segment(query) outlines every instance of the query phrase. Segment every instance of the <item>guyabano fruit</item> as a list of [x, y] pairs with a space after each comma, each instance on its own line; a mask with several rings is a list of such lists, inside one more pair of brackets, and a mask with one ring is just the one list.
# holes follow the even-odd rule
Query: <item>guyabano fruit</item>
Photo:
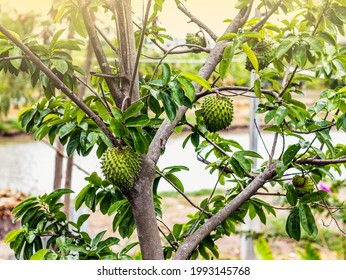
[[[259, 65], [258, 70], [261, 70], [267, 67], [275, 57], [275, 53], [276, 45], [275, 41], [265, 39], [260, 41], [252, 48], [252, 50], [256, 56]], [[254, 69], [254, 68], [249, 58], [247, 58], [246, 65], [246, 69], [250, 71]]]
[[309, 194], [313, 192], [315, 188], [315, 187], [314, 183], [310, 177], [305, 177], [297, 175], [293, 178], [292, 182], [296, 190], [298, 198], [299, 197], [301, 197], [305, 195], [305, 194]]
[[120, 148], [114, 147], [109, 149], [105, 151], [101, 160], [101, 165], [102, 171], [106, 179], [112, 183], [113, 185], [117, 186], [122, 190], [130, 190], [133, 186], [134, 181], [137, 176], [139, 171], [141, 167], [141, 160], [139, 155], [131, 148], [127, 146], [128, 147]]
[[233, 119], [233, 101], [228, 97], [215, 95], [217, 96], [209, 96], [204, 100], [202, 104], [202, 108], [201, 112], [207, 129], [211, 132], [215, 132], [226, 128], [230, 125]]
[[301, 187], [303, 186], [305, 181], [305, 177], [303, 176], [295, 175], [292, 180], [293, 185], [296, 187]]
[[186, 44], [191, 44], [198, 45], [202, 47], [206, 47], [206, 40], [204, 36], [200, 36], [197, 32], [196, 34], [191, 33], [187, 33], [186, 36]]

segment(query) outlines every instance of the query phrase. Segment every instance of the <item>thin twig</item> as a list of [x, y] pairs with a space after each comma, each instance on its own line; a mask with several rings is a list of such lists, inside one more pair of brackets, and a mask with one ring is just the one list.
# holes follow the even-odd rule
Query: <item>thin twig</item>
[[[165, 174], [157, 170], [156, 172], [169, 183], [172, 187], [188, 201], [192, 206], [200, 211], [202, 211], [202, 208], [193, 203], [189, 197], [185, 195], [185, 193], [180, 190], [174, 183], [165, 176]], [[210, 213], [205, 212], [208, 217], [212, 217], [213, 215]]]
[[269, 157], [268, 166], [267, 164], [268, 168], [272, 163], [274, 156], [276, 148], [278, 137], [278, 132], [276, 132], [274, 136], [274, 139], [272, 148], [271, 153]]
[[88, 85], [85, 81], [81, 79], [76, 75], [73, 76], [86, 87], [93, 93], [106, 109], [109, 113], [110, 115], [112, 114], [110, 108], [109, 110], [109, 106], [106, 103], [93, 88]]
[[[68, 157], [57, 148], [51, 145], [46, 139], [42, 139], [42, 142], [46, 144], [53, 149], [62, 157], [67, 159]], [[74, 162], [73, 165], [78, 169], [87, 175], [90, 175], [90, 172], [87, 171], [79, 165]]]
[[0, 62], [5, 61], [11, 60], [26, 59], [29, 57], [25, 56], [13, 56], [11, 57], [4, 57], [0, 58]]
[[262, 28], [267, 21], [271, 16], [272, 15], [276, 12], [278, 8], [281, 4], [283, 0], [279, 0], [275, 6], [273, 7], [269, 13], [267, 13], [265, 17], [250, 29], [250, 31], [254, 31], [262, 29]]
[[[198, 99], [209, 94], [225, 91], [239, 91], [243, 92], [243, 94], [249, 92], [254, 92], [254, 88], [252, 87], [234, 86], [222, 86], [224, 87], [213, 88], [213, 90], [211, 91], [206, 90], [201, 92], [196, 93], [196, 98], [194, 99]], [[279, 96], [275, 91], [271, 90], [261, 89], [261, 93], [269, 95], [275, 98], [279, 98]]]
[[217, 41], [218, 36], [205, 24], [200, 20], [197, 18], [190, 12], [187, 9], [181, 2], [178, 2], [177, 5], [178, 9], [183, 12], [186, 16], [190, 18], [191, 21], [198, 25], [201, 29], [205, 30], [211, 38], [215, 41]]
[[[178, 241], [173, 233], [170, 229], [162, 220], [157, 218], [156, 220], [162, 224], [169, 232], [172, 236], [174, 240], [175, 241], [173, 242], [178, 245]], [[174, 246], [174, 244], [172, 244], [167, 238], [167, 240], [170, 244], [173, 248]]]
[[110, 107], [109, 106], [108, 102], [107, 101], [107, 100], [103, 87], [102, 83], [99, 83], [99, 86], [104, 100], [105, 104], [107, 107], [108, 112], [110, 112], [111, 116], [112, 116], [114, 117]]
[[[321, 199], [321, 200], [328, 212], [331, 217], [331, 220], [334, 221], [334, 222], [341, 233], [345, 236], [346, 236], [346, 232], [341, 228], [338, 222], [333, 213], [329, 207], [329, 206], [324, 198]], [[317, 184], [316, 183], [312, 176], [309, 173], [308, 175], [310, 178], [314, 183], [316, 189], [318, 190]], [[345, 159], [346, 161], [346, 158]]]
[[269, 158], [270, 156], [270, 154], [266, 144], [262, 136], [262, 134], [259, 127], [258, 126], [257, 122], [255, 121], [254, 120], [255, 127], [258, 133], [263, 145], [264, 145], [264, 147], [268, 156]]
[[[230, 158], [231, 156], [226, 153], [228, 152], [226, 152], [220, 147], [204, 135], [203, 132], [198, 129], [197, 128], [197, 133], [201, 136], [210, 144], [224, 156]], [[193, 129], [195, 127], [187, 121], [184, 123], [189, 126], [189, 127]]]
[[203, 50], [206, 49], [198, 45], [192, 44], [181, 44], [172, 47], [168, 50], [166, 52], [160, 60], [156, 66], [152, 74], [151, 80], [149, 81], [152, 81], [158, 69], [158, 68], [162, 63], [165, 58], [170, 54], [171, 54], [174, 49], [182, 47], [192, 47]]
[[147, 3], [145, 16], [143, 22], [143, 28], [142, 28], [140, 40], [137, 52], [137, 54], [131, 80], [129, 93], [131, 96], [134, 85], [135, 79], [137, 72], [139, 66], [139, 62], [143, 45], [144, 40], [145, 36], [145, 33], [148, 21], [149, 13], [151, 5], [151, 0], [148, 0], [148, 3]]
[[111, 42], [107, 37], [98, 26], [95, 25], [95, 27], [97, 31], [106, 42], [116, 54], [118, 54], [118, 50]]
[[196, 220], [191, 226], [186, 234], [186, 236], [190, 236], [195, 230], [199, 222], [202, 215], [206, 213], [205, 210], [214, 194], [216, 189], [218, 185], [222, 175], [223, 175], [223, 170], [221, 170], [217, 181], [215, 184], [213, 189], [210, 195], [205, 203], [205, 204], [199, 216]]
[[166, 240], [171, 246], [172, 248], [176, 248], [176, 246], [174, 246], [174, 244], [168, 239], [166, 235], [159, 226], [158, 229], [162, 235], [163, 235]]

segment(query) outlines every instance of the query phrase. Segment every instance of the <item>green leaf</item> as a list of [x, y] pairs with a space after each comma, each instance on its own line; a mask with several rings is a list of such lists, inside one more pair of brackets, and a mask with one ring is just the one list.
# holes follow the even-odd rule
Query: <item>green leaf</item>
[[114, 118], [110, 120], [110, 129], [114, 134], [117, 138], [122, 139], [126, 134], [126, 130], [123, 124], [123, 123], [118, 120]]
[[300, 199], [300, 204], [305, 204], [313, 202], [317, 202], [323, 199], [327, 196], [328, 193], [326, 191], [320, 190], [319, 191], [311, 193], [312, 194], [306, 194], [301, 198]]
[[135, 242], [133, 243], [132, 243], [126, 246], [125, 248], [121, 250], [120, 255], [123, 255], [127, 253], [133, 248], [139, 244], [139, 242]]
[[306, 45], [300, 45], [296, 47], [293, 52], [293, 57], [294, 59], [297, 63], [299, 67], [299, 68], [303, 68], [306, 64], [307, 60], [307, 49]]
[[58, 134], [60, 138], [62, 138], [73, 131], [75, 129], [76, 125], [75, 123], [68, 123], [66, 124], [60, 128], [60, 129]]
[[238, 151], [233, 154], [239, 155], [252, 157], [257, 158], [262, 158], [260, 159], [264, 158], [259, 154], [256, 152], [248, 150], [244, 150], [242, 151]]
[[261, 89], [261, 83], [260, 79], [256, 79], [254, 83], [254, 91], [255, 95], [257, 98], [261, 98], [262, 94]]
[[9, 232], [6, 236], [4, 240], [4, 243], [9, 243], [14, 241], [21, 232], [24, 232], [24, 229], [20, 228], [22, 229], [16, 229]]
[[280, 178], [285, 174], [283, 173], [287, 170], [287, 166], [281, 161], [279, 161], [276, 165], [276, 171], [279, 178]]
[[49, 46], [49, 49], [50, 51], [53, 50], [56, 43], [59, 38], [66, 29], [62, 29], [58, 31], [54, 34]]
[[89, 190], [91, 186], [91, 184], [89, 184], [85, 187], [84, 187], [76, 197], [75, 202], [75, 210], [78, 210], [81, 206], [85, 200], [85, 197]]
[[299, 209], [298, 207], [294, 207], [291, 211], [287, 219], [286, 224], [286, 231], [290, 237], [298, 241], [300, 240], [301, 233], [300, 226], [300, 220]]
[[266, 240], [263, 236], [260, 236], [254, 243], [254, 249], [257, 257], [261, 260], [273, 260], [274, 258], [271, 250]]
[[162, 73], [161, 77], [163, 85], [167, 85], [169, 83], [171, 76], [171, 71], [169, 65], [167, 63], [163, 63], [165, 64], [162, 64]]
[[134, 142], [134, 146], [137, 153], [141, 155], [147, 153], [149, 145], [148, 141], [142, 133], [142, 130], [136, 127], [130, 128], [132, 127], [128, 128]]
[[177, 187], [180, 191], [184, 192], [184, 186], [178, 177], [173, 174], [166, 174], [165, 177]]
[[50, 61], [52, 62], [52, 66], [58, 71], [62, 74], [64, 75], [68, 70], [68, 64], [65, 60], [61, 59], [51, 59]]
[[44, 198], [44, 200], [46, 203], [50, 203], [51, 200], [56, 200], [60, 199], [63, 195], [67, 194], [74, 193], [74, 191], [70, 189], [56, 189], [58, 190], [54, 190], [54, 191]]
[[182, 76], [178, 76], [178, 81], [181, 85], [185, 93], [185, 94], [192, 103], [195, 97], [195, 88], [191, 82], [187, 79]]
[[171, 96], [174, 101], [179, 105], [183, 105], [185, 96], [184, 97], [184, 92], [180, 84], [177, 80], [174, 80], [169, 86], [171, 90]]
[[257, 58], [255, 54], [249, 46], [245, 44], [243, 44], [239, 47], [241, 47], [249, 59], [254, 68], [257, 73], [259, 69], [259, 64]]
[[33, 254], [30, 258], [30, 260], [44, 260], [47, 253], [52, 252], [48, 249], [41, 249], [39, 250]]
[[152, 96], [149, 96], [148, 99], [148, 103], [149, 107], [153, 112], [157, 116], [158, 116], [162, 113], [162, 109], [159, 102], [158, 103], [157, 99]]
[[297, 203], [297, 194], [295, 188], [292, 184], [285, 184], [285, 187], [287, 191], [286, 193], [286, 197], [287, 201], [291, 204], [289, 205], [295, 206]]
[[227, 33], [221, 36], [217, 39], [217, 43], [218, 41], [227, 40], [232, 40], [238, 36], [238, 34], [236, 33]]
[[290, 163], [294, 158], [300, 149], [301, 148], [299, 144], [293, 144], [295, 145], [290, 145], [284, 153], [283, 156], [283, 163], [286, 165]]
[[224, 50], [223, 55], [223, 57], [219, 65], [220, 78], [223, 80], [225, 78], [226, 74], [234, 56], [235, 48], [234, 44], [228, 44]]
[[[193, 81], [200, 85], [204, 88], [210, 91], [212, 90], [210, 85], [208, 81], [201, 77], [197, 75], [189, 73], [183, 72], [178, 75], [181, 76]], [[189, 99], [192, 101], [190, 98]]]
[[162, 102], [165, 110], [165, 112], [170, 121], [173, 121], [175, 118], [177, 109], [173, 101], [170, 96], [166, 93], [161, 91], [160, 96], [162, 98]]
[[122, 111], [118, 108], [117, 107], [113, 107], [111, 110], [112, 114], [114, 117], [116, 119], [120, 121], [123, 120], [123, 115]]
[[31, 109], [27, 111], [25, 111], [23, 115], [19, 117], [19, 120], [21, 120], [22, 127], [25, 128], [32, 120], [37, 112], [37, 109]]
[[124, 204], [128, 202], [126, 199], [122, 199], [122, 200], [117, 201], [112, 204], [109, 209], [107, 214], [110, 216], [112, 215], [120, 209]]
[[96, 195], [96, 188], [94, 187], [92, 187], [88, 189], [88, 191], [85, 196], [85, 205], [90, 209], [93, 211], [94, 211]]
[[326, 42], [333, 46], [336, 46], [337, 44], [335, 39], [334, 36], [333, 37], [330, 33], [324, 32], [319, 32], [316, 36], [321, 39], [321, 40]]
[[129, 127], [143, 127], [148, 125], [150, 121], [149, 117], [146, 115], [139, 115], [139, 116], [128, 118], [125, 122], [126, 126]]
[[303, 228], [307, 233], [308, 234], [314, 238], [316, 238], [318, 231], [316, 224], [315, 219], [313, 215], [309, 206], [305, 204], [300, 204], [299, 207], [299, 212], [301, 224]]
[[276, 58], [280, 59], [280, 58], [288, 52], [293, 46], [294, 45], [298, 42], [298, 38], [294, 36], [290, 36], [281, 42], [276, 51]]
[[232, 157], [230, 161], [231, 167], [232, 165], [232, 170], [233, 170], [237, 177], [242, 178], [244, 178], [244, 170], [240, 164], [236, 159]]
[[[9, 50], [9, 57], [14, 57], [23, 55], [22, 54], [22, 53], [21, 49], [17, 47], [13, 47], [13, 48]], [[11, 60], [10, 61], [10, 62], [14, 68], [16, 68], [18, 71], [21, 65], [22, 59], [13, 59]]]
[[66, 150], [67, 155], [70, 156], [72, 155], [75, 150], [76, 150], [80, 143], [80, 131], [74, 131], [70, 137], [69, 142], [67, 145]]
[[92, 249], [96, 249], [97, 246], [102, 239], [104, 235], [107, 231], [108, 230], [103, 230], [103, 231], [98, 233], [92, 241], [91, 244]]
[[101, 251], [106, 248], [109, 248], [110, 247], [118, 244], [120, 240], [118, 238], [114, 237], [110, 237], [106, 239], [107, 240], [102, 241], [98, 244], [97, 249], [95, 252], [97, 253]]
[[80, 12], [75, 11], [75, 12], [71, 14], [72, 23], [75, 31], [81, 36], [84, 38], [86, 38], [88, 34], [85, 27], [83, 18]]
[[321, 42], [316, 38], [312, 36], [304, 36], [302, 39], [312, 47], [316, 52], [321, 53], [323, 52], [323, 46]]
[[244, 170], [244, 171], [249, 172], [251, 171], [251, 164], [247, 158], [245, 158], [245, 156], [238, 151], [234, 153], [233, 154], [232, 158], [234, 158]]
[[274, 125], [280, 126], [289, 112], [289, 109], [286, 107], [281, 105], [276, 111], [276, 115], [274, 117]]
[[90, 216], [90, 214], [82, 214], [82, 215], [78, 217], [77, 222], [77, 226], [80, 230], [80, 228], [83, 224]]
[[123, 120], [125, 121], [129, 118], [134, 116], [138, 113], [139, 113], [142, 108], [144, 107], [144, 103], [142, 102], [136, 102], [132, 104], [126, 109], [126, 110], [123, 115]]

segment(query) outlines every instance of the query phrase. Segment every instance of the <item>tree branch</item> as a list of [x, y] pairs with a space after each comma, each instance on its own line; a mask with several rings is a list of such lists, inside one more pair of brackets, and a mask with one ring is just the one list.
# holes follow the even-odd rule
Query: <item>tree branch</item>
[[[195, 94], [195, 100], [197, 100], [202, 97], [213, 93], [216, 93], [224, 91], [241, 91], [242, 93], [238, 95], [243, 95], [248, 92], [254, 92], [254, 88], [239, 86], [222, 86], [224, 87], [213, 88], [213, 90], [211, 91], [206, 90]], [[275, 98], [279, 98], [279, 95], [273, 90], [271, 90], [261, 89], [261, 92], [265, 94], [269, 95]]]
[[249, 199], [264, 185], [266, 181], [272, 178], [276, 175], [276, 164], [274, 163], [266, 168], [262, 173], [258, 176], [242, 191], [229, 203], [227, 205], [204, 224], [198, 228], [196, 232], [187, 238], [185, 240], [180, 246], [173, 258], [173, 259], [178, 260], [188, 259], [193, 251], [203, 239], [207, 236], [219, 225], [225, 220], [240, 207], [243, 203]]
[[186, 16], [190, 18], [191, 21], [198, 25], [201, 29], [205, 30], [212, 39], [216, 42], [218, 37], [211, 29], [200, 20], [195, 17], [191, 12], [189, 12], [185, 6], [179, 2], [177, 4], [178, 9], [183, 12]]
[[[140, 58], [144, 40], [145, 36], [145, 33], [148, 21], [149, 13], [151, 5], [151, 0], [149, 0], [147, 4], [145, 16], [143, 22], [143, 27], [141, 31], [141, 35], [139, 45], [138, 47], [136, 59], [133, 72], [132, 75], [132, 80], [131, 80], [129, 93], [131, 94], [136, 80], [136, 75], [138, 75], [137, 70], [138, 72], [139, 62]], [[132, 98], [132, 101], [139, 98], [138, 94], [135, 98]]]
[[[193, 203], [189, 197], [183, 192], [170, 180], [165, 176], [165, 174], [159, 171], [156, 171], [159, 175], [167, 181], [177, 192], [183, 196], [186, 201], [192, 206], [202, 212], [203, 210], [202, 208]], [[208, 212], [204, 212], [209, 218], [213, 216], [212, 214]]]
[[[103, 74], [109, 75], [113, 75], [111, 70], [106, 56], [104, 52], [100, 41], [97, 34], [97, 30], [94, 24], [93, 16], [89, 13], [88, 6], [85, 2], [85, 4], [79, 4], [82, 8], [82, 14], [84, 22], [89, 38], [94, 50], [95, 55], [101, 70]], [[124, 97], [124, 95], [121, 91], [116, 82], [114, 78], [104, 77], [109, 89], [112, 96], [118, 107], [121, 108], [122, 101]], [[81, 2], [81, 0], [78, 1]]]
[[61, 81], [33, 52], [10, 32], [4, 27], [0, 24], [0, 31], [10, 40], [23, 51], [26, 56], [36, 65], [38, 69], [42, 71], [52, 82], [56, 88], [60, 90], [68, 97], [81, 109], [95, 122], [110, 140], [114, 146], [118, 146], [120, 144], [118, 141], [105, 124], [82, 100]]
[[[122, 90], [127, 98], [128, 97], [130, 99], [123, 99], [123, 106], [125, 109], [130, 105], [132, 101], [139, 98], [139, 77], [136, 65], [136, 49], [133, 26], [131, 1], [117, 0], [115, 1], [113, 0], [113, 11], [115, 18], [115, 22], [118, 40], [119, 47], [119, 64], [121, 65], [120, 70], [120, 75], [126, 78], [122, 80]], [[141, 52], [140, 48], [138, 51]]]
[[295, 161], [295, 163], [300, 164], [314, 164], [312, 165], [322, 166], [331, 164], [335, 164], [346, 163], [346, 156], [344, 156], [337, 159], [328, 159], [310, 158], [302, 159]]

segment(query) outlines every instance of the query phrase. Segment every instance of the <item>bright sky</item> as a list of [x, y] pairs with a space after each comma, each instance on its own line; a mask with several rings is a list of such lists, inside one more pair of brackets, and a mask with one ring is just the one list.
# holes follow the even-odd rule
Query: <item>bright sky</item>
[[[224, 0], [189, 0], [185, 4], [192, 13], [212, 28], [212, 29], [217, 35], [221, 35], [226, 25], [222, 20], [233, 17], [236, 11], [233, 7], [236, 1]], [[163, 12], [159, 18], [167, 30], [167, 33], [180, 37], [185, 37], [185, 34], [191, 32], [197, 32], [198, 30], [195, 24], [187, 24], [188, 18], [175, 8], [174, 0], [166, 0], [164, 6]], [[9, 8], [15, 9], [19, 12], [27, 12], [31, 10], [43, 15], [47, 14], [51, 6], [52, 0], [0, 0], [0, 10], [6, 10]], [[143, 9], [143, 2], [145, 3], [148, 1], [138, 0], [132, 0], [132, 2], [136, 15], [140, 17]]]

